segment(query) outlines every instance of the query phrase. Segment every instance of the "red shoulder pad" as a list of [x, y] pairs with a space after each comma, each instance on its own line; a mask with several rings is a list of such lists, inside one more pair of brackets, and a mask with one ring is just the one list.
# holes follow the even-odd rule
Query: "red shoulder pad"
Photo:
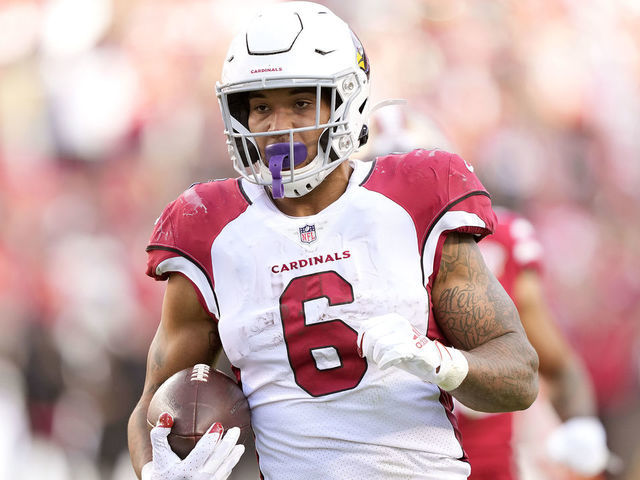
[[227, 224], [246, 210], [250, 203], [243, 193], [237, 179], [227, 179], [193, 185], [167, 206], [156, 222], [147, 249], [148, 255], [147, 274], [159, 280], [166, 279], [170, 271], [159, 268], [166, 259], [178, 256], [184, 257], [196, 265], [206, 276], [212, 288], [214, 286], [211, 261], [211, 247], [216, 237]]
[[490, 196], [475, 174], [472, 167], [457, 155], [440, 150], [427, 150], [420, 149], [404, 154], [378, 157], [374, 170], [363, 186], [386, 196], [403, 207], [412, 217], [422, 245], [435, 224], [449, 211], [463, 211], [478, 217], [481, 221], [466, 225], [464, 221], [449, 230], [454, 230], [477, 235], [481, 237], [492, 233], [497, 222], [491, 207]]

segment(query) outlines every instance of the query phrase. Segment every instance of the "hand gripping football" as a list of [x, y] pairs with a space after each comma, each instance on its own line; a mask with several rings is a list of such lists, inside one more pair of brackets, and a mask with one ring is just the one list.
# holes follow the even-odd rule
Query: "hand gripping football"
[[185, 369], [174, 374], [161, 385], [152, 398], [147, 414], [147, 422], [150, 428], [156, 425], [159, 415], [165, 412], [173, 417], [174, 423], [168, 438], [171, 448], [180, 458], [184, 459], [202, 436], [215, 421], [221, 423], [225, 430], [235, 426], [241, 429], [239, 443], [246, 444], [251, 434], [249, 405], [239, 385], [227, 375], [204, 364], [198, 364], [193, 367]]

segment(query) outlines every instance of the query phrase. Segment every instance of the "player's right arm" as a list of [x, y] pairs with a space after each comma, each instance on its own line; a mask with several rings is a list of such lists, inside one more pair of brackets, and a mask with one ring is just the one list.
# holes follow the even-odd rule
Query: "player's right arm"
[[204, 309], [200, 303], [192, 283], [181, 274], [172, 274], [169, 278], [163, 301], [161, 320], [148, 352], [145, 383], [142, 395], [129, 420], [128, 429], [128, 445], [133, 465], [137, 475], [140, 476], [142, 467], [152, 460], [152, 451], [146, 415], [151, 398], [162, 383], [174, 373], [199, 363], [214, 365], [221, 350], [221, 345], [215, 321]]
[[519, 319], [518, 311], [509, 296], [485, 263], [474, 238], [469, 235], [451, 233], [444, 243], [440, 269], [432, 292], [434, 314], [447, 338], [452, 342], [455, 349], [443, 351], [445, 359], [453, 355], [464, 355], [468, 363], [468, 374], [451, 395], [468, 407], [479, 411], [496, 412], [527, 409], [535, 399], [538, 392], [538, 358], [526, 335]]
[[464, 405], [477, 411], [498, 412], [528, 409], [538, 393], [538, 356], [528, 340], [519, 319], [515, 306], [503, 288], [485, 264], [474, 238], [469, 234], [450, 233], [444, 243], [441, 264], [432, 292], [434, 315], [443, 331], [455, 348], [449, 347], [428, 338], [413, 327], [407, 319], [395, 313], [372, 317], [362, 323], [358, 331], [358, 344], [361, 354], [377, 364], [380, 369], [397, 366], [425, 381], [436, 384], [442, 389], [450, 392]]

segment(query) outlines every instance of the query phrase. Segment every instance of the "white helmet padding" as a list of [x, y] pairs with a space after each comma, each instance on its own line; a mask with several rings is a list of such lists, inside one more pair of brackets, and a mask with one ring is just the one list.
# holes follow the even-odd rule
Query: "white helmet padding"
[[[298, 197], [304, 195], [321, 183], [328, 174], [366, 142], [369, 133], [365, 123], [369, 86], [369, 64], [362, 46], [347, 24], [324, 6], [309, 2], [286, 2], [270, 5], [260, 14], [232, 41], [223, 68], [221, 82], [215, 85], [224, 123], [228, 149], [235, 169], [251, 182], [261, 185], [272, 185], [272, 178], [267, 164], [260, 156], [255, 139], [261, 136], [288, 136], [293, 153], [294, 134], [307, 130], [321, 129], [317, 155], [305, 166], [283, 172], [284, 197]], [[256, 133], [248, 130], [248, 92], [276, 88], [314, 88], [317, 94], [315, 124], [302, 128]], [[320, 121], [321, 98], [330, 103], [330, 116], [326, 124]]]

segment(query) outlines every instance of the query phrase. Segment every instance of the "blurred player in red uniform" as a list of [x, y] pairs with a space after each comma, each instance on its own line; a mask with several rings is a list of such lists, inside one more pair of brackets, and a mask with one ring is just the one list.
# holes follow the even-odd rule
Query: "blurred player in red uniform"
[[[532, 479], [575, 480], [599, 478], [606, 465], [615, 465], [616, 460], [607, 449], [605, 431], [596, 415], [595, 398], [590, 380], [581, 362], [554, 323], [543, 295], [540, 275], [541, 271], [542, 248], [535, 236], [532, 224], [516, 213], [503, 208], [496, 208], [498, 223], [495, 233], [478, 244], [486, 262], [517, 306], [525, 330], [539, 357], [539, 371], [545, 387], [536, 403], [538, 408], [530, 414], [542, 417], [528, 418], [529, 412], [522, 412], [520, 418], [539, 423], [535, 432], [519, 432], [546, 442], [543, 448], [537, 448], [535, 453], [542, 452], [542, 458], [536, 458], [533, 472], [529, 472]], [[470, 480], [519, 480], [518, 468], [520, 463], [514, 447], [514, 413], [490, 414], [475, 412], [456, 402], [455, 412], [463, 439], [463, 446], [472, 467]], [[402, 108], [387, 108], [372, 124], [373, 141], [366, 156], [375, 158], [378, 152], [407, 151], [429, 139], [430, 145], [451, 150], [452, 146], [433, 118], [418, 112], [410, 112]], [[553, 419], [553, 409], [557, 415]]]
[[[540, 276], [542, 248], [535, 237], [533, 226], [525, 219], [511, 211], [497, 208], [498, 226], [494, 234], [483, 242], [480, 247], [486, 262], [512, 298], [520, 313], [520, 317], [531, 343], [538, 352], [540, 363], [539, 372], [546, 383], [550, 401], [562, 423], [547, 439], [546, 451], [550, 459], [565, 466], [577, 478], [590, 478], [601, 473], [606, 466], [609, 455], [606, 445], [604, 428], [596, 417], [596, 405], [591, 383], [580, 361], [552, 320], [543, 295]], [[463, 445], [472, 466], [471, 480], [514, 480], [518, 477], [512, 441], [513, 414], [480, 414], [457, 404], [456, 413], [463, 438]]]

